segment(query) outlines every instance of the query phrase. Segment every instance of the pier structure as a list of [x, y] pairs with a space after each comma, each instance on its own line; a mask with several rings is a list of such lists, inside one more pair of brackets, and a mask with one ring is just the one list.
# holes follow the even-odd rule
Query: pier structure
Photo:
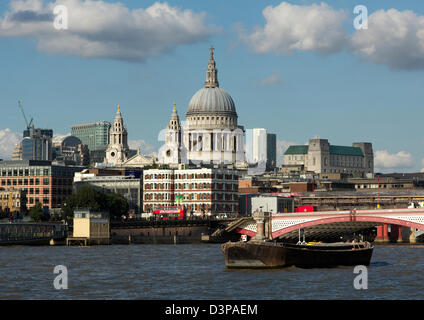
[[75, 209], [73, 221], [73, 236], [66, 238], [66, 245], [81, 245], [86, 246], [92, 244], [110, 244], [110, 227], [109, 212], [93, 211], [86, 208], [82, 208], [80, 209]]
[[0, 245], [14, 245], [21, 244], [25, 245], [36, 244], [48, 244], [52, 241], [60, 241], [65, 239], [67, 235], [67, 226], [61, 223], [34, 223], [12, 222], [10, 223], [0, 223]]

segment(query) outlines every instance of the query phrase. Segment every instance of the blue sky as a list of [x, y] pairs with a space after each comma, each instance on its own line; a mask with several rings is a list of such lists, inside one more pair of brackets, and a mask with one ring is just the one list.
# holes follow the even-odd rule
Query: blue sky
[[[0, 78], [0, 104], [2, 112], [0, 130], [10, 129], [11, 133], [20, 133], [24, 127], [24, 121], [16, 102], [22, 99], [26, 114], [34, 118], [35, 126], [52, 128], [58, 134], [69, 134], [72, 124], [102, 120], [113, 121], [117, 105], [121, 104], [121, 109], [131, 140], [143, 140], [157, 149], [161, 144], [157, 138], [159, 131], [165, 127], [175, 100], [179, 114], [183, 120], [190, 99], [195, 92], [203, 86], [210, 45], [214, 46], [220, 86], [233, 96], [241, 124], [248, 128], [263, 127], [276, 134], [282, 151], [288, 143], [303, 144], [315, 136], [328, 139], [331, 144], [346, 145], [359, 141], [370, 141], [380, 157], [376, 165], [383, 171], [420, 171], [424, 166], [424, 135], [421, 130], [424, 119], [424, 71], [421, 47], [403, 51], [395, 43], [411, 44], [415, 40], [400, 38], [385, 48], [385, 41], [377, 50], [399, 52], [380, 62], [378, 55], [355, 54], [353, 49], [331, 47], [331, 53], [312, 48], [285, 51], [280, 47], [271, 47], [267, 50], [257, 49], [266, 35], [269, 41], [284, 42], [285, 33], [267, 34], [259, 32], [260, 40], [249, 37], [257, 28], [261, 31], [268, 22], [262, 13], [265, 7], [277, 8], [283, 1], [208, 1], [188, 0], [184, 1], [167, 1], [168, 6], [180, 12], [190, 9], [194, 16], [205, 12], [200, 24], [193, 20], [193, 26], [202, 30], [192, 37], [190, 33], [179, 43], [175, 41], [157, 49], [136, 60], [101, 54], [86, 58], [77, 54], [44, 47], [36, 31], [14, 32], [18, 27], [1, 32], [2, 25], [0, 20], [0, 57], [2, 74]], [[401, 18], [405, 10], [411, 10], [415, 20], [423, 22], [424, 1], [325, 1], [327, 10], [338, 13], [345, 11], [342, 30], [350, 38], [356, 31], [353, 27], [353, 9], [357, 4], [367, 5], [370, 21], [369, 30], [377, 40], [391, 37], [391, 30], [381, 36], [371, 24], [373, 13], [382, 9], [388, 18], [394, 16], [388, 10], [394, 8]], [[150, 7], [157, 2], [122, 0], [122, 4], [130, 10]], [[288, 10], [295, 5], [313, 10], [313, 4], [320, 5], [321, 1], [286, 1]], [[0, 19], [12, 15], [10, 7], [11, 0], [0, 2]], [[407, 68], [399, 67], [398, 62], [411, 60], [412, 53], [418, 57], [416, 63]], [[38, 12], [43, 12], [51, 2], [45, 0]], [[415, 31], [424, 35], [424, 22]], [[98, 33], [99, 42], [108, 37]], [[0, 141], [5, 145], [9, 142], [6, 137]], [[69, 25], [70, 32], [78, 20]], [[86, 0], [67, 0], [78, 3]], [[367, 40], [359, 39], [360, 46]], [[113, 5], [117, 1], [104, 1]], [[163, 35], [157, 34], [153, 42]], [[248, 41], [241, 34], [248, 34]], [[381, 18], [381, 24], [388, 22]], [[299, 25], [303, 25], [300, 16]]]

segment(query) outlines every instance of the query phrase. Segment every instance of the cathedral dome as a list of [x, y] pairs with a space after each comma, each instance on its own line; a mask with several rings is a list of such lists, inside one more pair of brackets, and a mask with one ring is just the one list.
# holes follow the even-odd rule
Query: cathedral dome
[[205, 87], [196, 92], [189, 102], [188, 110], [187, 115], [209, 114], [236, 115], [236, 111], [234, 102], [230, 95], [225, 91], [218, 87]]
[[234, 101], [228, 93], [219, 87], [218, 76], [218, 72], [213, 54], [213, 46], [211, 49], [210, 58], [206, 72], [206, 76], [205, 87], [196, 92], [190, 100], [186, 116], [203, 115], [221, 115], [237, 117]]

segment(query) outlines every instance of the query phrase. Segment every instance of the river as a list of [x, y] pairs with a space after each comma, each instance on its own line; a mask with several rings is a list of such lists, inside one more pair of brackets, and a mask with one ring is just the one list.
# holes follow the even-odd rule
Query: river
[[[368, 268], [368, 290], [358, 290], [353, 287], [354, 279], [359, 275], [353, 273], [353, 267], [342, 267], [327, 269], [302, 269], [294, 267], [276, 270], [226, 270], [222, 253], [218, 244], [200, 244], [198, 245], [123, 245], [80, 247], [51, 246], [22, 246], [0, 247], [0, 299], [169, 299], [173, 300], [188, 299], [271, 299], [275, 300], [300, 299], [424, 299], [424, 294], [421, 290], [424, 280], [422, 269], [424, 262], [424, 245], [379, 245], [375, 247], [371, 264]], [[65, 274], [56, 274], [52, 271], [57, 264], [67, 267], [68, 283], [68, 290], [55, 290], [54, 285], [54, 278]]]

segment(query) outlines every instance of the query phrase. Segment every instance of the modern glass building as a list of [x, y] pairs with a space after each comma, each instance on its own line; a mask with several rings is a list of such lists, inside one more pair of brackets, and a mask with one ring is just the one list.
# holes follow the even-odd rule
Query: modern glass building
[[71, 135], [76, 137], [80, 139], [82, 143], [88, 146], [89, 151], [92, 151], [101, 149], [105, 149], [109, 143], [109, 131], [111, 127], [111, 123], [106, 121], [98, 121], [100, 122], [83, 123], [72, 126], [71, 131]]
[[47, 129], [37, 129], [32, 127], [24, 131], [23, 135], [22, 146], [22, 154], [21, 158], [24, 160], [41, 160], [52, 161], [52, 144], [53, 130]]
[[276, 134], [268, 133], [267, 134], [267, 170], [272, 170], [276, 165], [277, 143]]

